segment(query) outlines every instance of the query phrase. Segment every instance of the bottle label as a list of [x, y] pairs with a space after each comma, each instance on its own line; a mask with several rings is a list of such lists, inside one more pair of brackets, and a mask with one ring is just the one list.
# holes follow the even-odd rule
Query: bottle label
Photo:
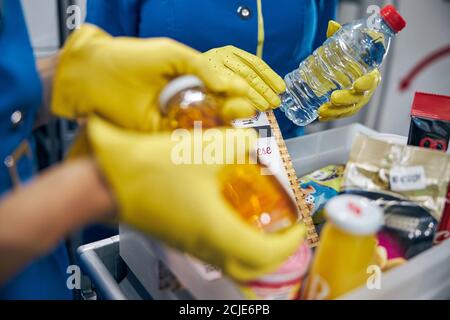
[[281, 152], [272, 128], [265, 113], [258, 113], [255, 117], [248, 119], [241, 119], [233, 121], [233, 126], [236, 128], [254, 128], [258, 133], [258, 139], [256, 143], [256, 153], [261, 164], [264, 165], [261, 172], [262, 175], [274, 175], [283, 185], [289, 192], [290, 196], [294, 198], [293, 191], [289, 188], [290, 184], [288, 175], [284, 167], [284, 164], [281, 156]]
[[267, 138], [259, 138], [256, 145], [257, 149], [257, 153], [259, 161], [267, 167], [262, 169], [263, 170], [262, 175], [276, 175], [286, 186], [289, 183], [286, 178], [286, 175], [279, 173], [285, 173], [282, 170], [282, 162], [279, 156], [279, 149], [277, 145], [276, 141], [274, 137]]
[[426, 178], [424, 168], [423, 166], [411, 166], [409, 167], [393, 167], [390, 171], [390, 183], [392, 191], [407, 191], [422, 190], [426, 188]]

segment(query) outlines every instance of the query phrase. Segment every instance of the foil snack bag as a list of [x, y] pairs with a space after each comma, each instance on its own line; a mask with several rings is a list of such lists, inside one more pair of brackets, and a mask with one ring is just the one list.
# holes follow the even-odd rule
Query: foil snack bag
[[[450, 135], [450, 97], [448, 96], [417, 92], [413, 104], [411, 112], [411, 124], [408, 142], [409, 145], [438, 150], [445, 152], [448, 151]], [[435, 245], [450, 238], [450, 184], [448, 190], [445, 209], [442, 217], [440, 221], [439, 227], [435, 237]]]
[[364, 196], [374, 201], [384, 209], [385, 224], [382, 231], [378, 235], [379, 243], [387, 249], [389, 259], [400, 258], [408, 259], [427, 249], [432, 246], [434, 236], [445, 205], [448, 184], [450, 177], [450, 156], [442, 152], [397, 144], [392, 144], [362, 135], [357, 135], [354, 141], [349, 161], [344, 174], [343, 185], [344, 193], [356, 194]]

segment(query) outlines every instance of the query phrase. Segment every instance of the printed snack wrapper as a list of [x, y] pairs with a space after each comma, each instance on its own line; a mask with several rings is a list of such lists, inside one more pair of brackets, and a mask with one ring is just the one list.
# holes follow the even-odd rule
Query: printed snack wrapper
[[386, 249], [388, 259], [408, 259], [431, 247], [446, 201], [447, 187], [450, 176], [450, 156], [442, 152], [397, 144], [393, 144], [358, 134], [354, 141], [349, 161], [344, 174], [343, 192], [367, 197], [382, 207], [384, 211], [384, 226], [378, 234], [379, 245]]
[[450, 96], [439, 95], [420, 92], [416, 92], [411, 111], [411, 123], [408, 142], [409, 145], [418, 146], [424, 148], [447, 151], [450, 140]]
[[315, 225], [322, 224], [325, 220], [323, 210], [324, 206], [330, 199], [339, 194], [341, 188], [342, 180], [345, 168], [345, 165], [331, 165], [315, 171], [299, 179], [300, 188], [305, 195], [305, 201], [309, 208]]
[[441, 152], [414, 147], [395, 144], [391, 144], [362, 135], [355, 136], [355, 138], [349, 160], [344, 175], [343, 189], [361, 189], [371, 191], [379, 191], [411, 201], [427, 209], [435, 219], [439, 221], [443, 211], [450, 174], [450, 156]]

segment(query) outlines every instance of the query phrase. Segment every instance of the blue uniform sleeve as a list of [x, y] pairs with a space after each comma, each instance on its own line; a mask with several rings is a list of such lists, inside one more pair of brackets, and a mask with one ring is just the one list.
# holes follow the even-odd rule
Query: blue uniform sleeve
[[87, 13], [86, 22], [94, 24], [105, 30], [107, 32], [114, 36], [124, 36], [137, 37], [139, 34], [140, 0], [87, 0]]
[[326, 39], [326, 34], [329, 20], [335, 20], [337, 15], [338, 0], [315, 0], [316, 4], [318, 17], [317, 22], [317, 29], [313, 45], [313, 50], [321, 46]]

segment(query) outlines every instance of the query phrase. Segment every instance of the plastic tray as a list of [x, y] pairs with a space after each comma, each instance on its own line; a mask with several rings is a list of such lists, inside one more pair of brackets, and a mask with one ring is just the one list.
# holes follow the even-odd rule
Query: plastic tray
[[298, 177], [303, 176], [316, 170], [332, 164], [343, 164], [348, 161], [350, 152], [352, 145], [353, 137], [359, 133], [370, 135], [374, 135], [379, 133], [360, 124], [353, 124], [353, 125], [337, 128], [309, 135], [287, 140], [286, 144], [292, 159], [295, 170]]
[[[208, 272], [186, 255], [171, 249], [125, 226], [121, 226], [120, 231], [121, 238], [120, 247], [120, 254], [129, 267], [136, 275], [151, 295], [156, 298], [176, 298], [176, 295], [166, 292], [161, 292], [158, 287], [158, 266], [161, 260], [196, 299], [244, 299], [239, 289], [234, 282], [224, 277], [215, 277], [214, 272]], [[373, 134], [377, 133], [359, 124], [335, 129], [293, 139], [286, 142], [298, 176], [301, 176], [312, 171], [330, 164], [345, 163], [348, 159], [353, 137], [358, 133]]]
[[[120, 226], [120, 255], [129, 270], [139, 281], [143, 288], [155, 299], [184, 299], [188, 298], [205, 299], [242, 299], [243, 297], [236, 285], [228, 279], [217, 275], [214, 271], [209, 273], [201, 268], [186, 255], [171, 249], [125, 226]], [[343, 299], [445, 299], [450, 297], [450, 240], [428, 251], [410, 261], [405, 265], [383, 275], [380, 290], [370, 290], [362, 288], [348, 295]], [[347, 162], [353, 138], [358, 132], [373, 136], [376, 132], [358, 124], [335, 129], [289, 140], [287, 143], [298, 177], [327, 165]], [[174, 290], [161, 287], [161, 266], [165, 266], [177, 278], [184, 288]], [[89, 272], [96, 271], [94, 276], [98, 281], [92, 281], [100, 286], [106, 286], [101, 291], [118, 290], [113, 286], [107, 286], [111, 279], [101, 280], [106, 270], [99, 268], [98, 263], [89, 262], [90, 267]], [[92, 255], [86, 255], [87, 260], [92, 260]]]
[[[450, 299], [450, 261], [450, 240], [449, 240], [413, 259], [406, 265], [383, 275], [380, 290], [371, 290], [364, 288], [355, 291], [342, 298], [348, 300], [361, 299], [365, 300], [384, 299]], [[95, 299], [119, 300], [128, 299], [151, 299], [150, 295], [129, 269], [119, 254], [119, 236], [82, 246], [78, 251], [83, 270], [91, 280], [92, 286], [86, 289], [94, 294]], [[190, 299], [192, 296], [186, 295], [183, 299]]]
[[426, 251], [410, 260], [404, 265], [388, 272], [382, 275], [379, 289], [370, 290], [365, 287], [350, 293], [341, 299], [352, 300], [356, 299], [363, 300], [375, 300], [382, 299], [386, 300], [397, 299], [412, 299], [416, 300], [435, 299], [450, 299], [450, 238], [439, 245]]
[[145, 299], [150, 299], [151, 297], [127, 266], [119, 254], [119, 236], [109, 238], [82, 246], [77, 249], [78, 259], [83, 272], [88, 277], [90, 281], [82, 287], [82, 297], [87, 300], [123, 300], [128, 299], [132, 300]]

